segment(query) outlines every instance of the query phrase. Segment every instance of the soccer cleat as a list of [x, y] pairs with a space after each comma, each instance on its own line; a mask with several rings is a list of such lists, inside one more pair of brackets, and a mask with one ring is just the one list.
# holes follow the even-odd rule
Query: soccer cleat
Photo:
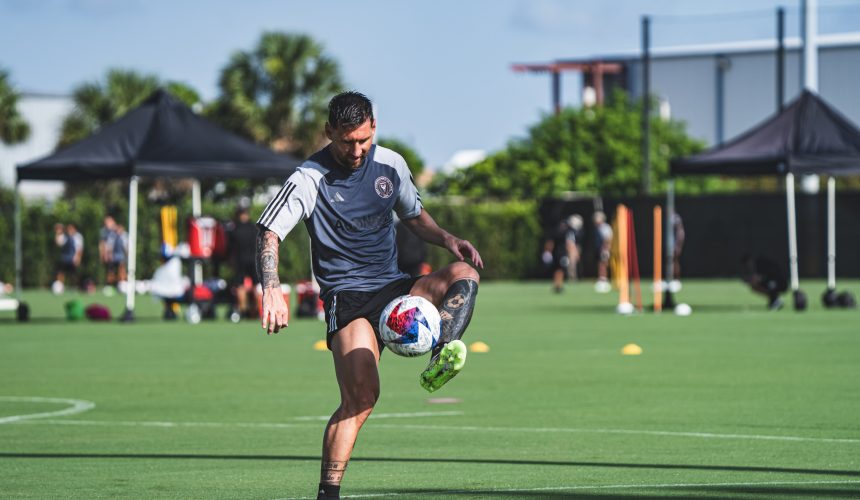
[[437, 390], [459, 373], [465, 364], [467, 352], [467, 346], [460, 340], [453, 340], [445, 345], [438, 353], [432, 357], [427, 367], [420, 375], [420, 385], [429, 392], [433, 392]]

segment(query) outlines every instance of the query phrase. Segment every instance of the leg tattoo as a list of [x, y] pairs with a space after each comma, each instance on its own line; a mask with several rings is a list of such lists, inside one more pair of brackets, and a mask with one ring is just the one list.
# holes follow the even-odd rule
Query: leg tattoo
[[434, 355], [447, 343], [461, 338], [471, 319], [478, 289], [478, 283], [471, 279], [461, 279], [452, 284], [445, 295], [440, 313], [441, 323], [440, 339]]
[[334, 485], [338, 485], [340, 484], [349, 461], [322, 461], [320, 481], [323, 484]]

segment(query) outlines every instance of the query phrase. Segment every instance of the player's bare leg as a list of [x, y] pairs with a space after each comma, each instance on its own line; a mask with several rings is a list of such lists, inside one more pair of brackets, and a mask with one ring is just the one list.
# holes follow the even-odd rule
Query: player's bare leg
[[331, 346], [341, 397], [341, 403], [328, 422], [324, 435], [320, 481], [318, 499], [339, 498], [340, 485], [360, 429], [370, 414], [379, 396], [380, 386], [378, 372], [379, 352], [377, 342], [371, 325], [364, 319], [357, 319], [342, 329], [333, 337]]
[[556, 269], [553, 274], [553, 291], [557, 293], [561, 293], [563, 289], [564, 279], [564, 269]]
[[440, 340], [433, 352], [430, 362], [420, 377], [421, 386], [431, 392], [438, 389], [456, 375], [464, 367], [466, 356], [466, 348], [461, 339], [471, 319], [478, 289], [479, 276], [476, 270], [466, 263], [457, 262], [418, 280], [411, 290], [410, 294], [423, 296], [439, 307], [441, 320]]

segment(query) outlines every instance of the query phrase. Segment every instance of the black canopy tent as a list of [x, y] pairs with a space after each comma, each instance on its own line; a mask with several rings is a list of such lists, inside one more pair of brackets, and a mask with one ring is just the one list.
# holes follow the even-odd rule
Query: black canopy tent
[[[814, 92], [805, 90], [780, 112], [730, 141], [695, 156], [671, 160], [671, 178], [681, 175], [726, 175], [737, 176], [760, 175], [785, 175], [786, 186], [791, 284], [793, 291], [799, 292], [794, 189], [794, 174], [819, 174], [828, 176], [828, 290], [835, 289], [835, 176], [860, 175], [860, 130], [849, 120]], [[673, 197], [672, 180], [668, 194]], [[670, 198], [669, 207], [675, 203]]]
[[[133, 316], [136, 261], [137, 218], [137, 196], [138, 178], [142, 176], [203, 179], [201, 178], [287, 178], [300, 162], [292, 156], [279, 154], [222, 129], [199, 115], [165, 91], [159, 89], [146, 99], [140, 106], [88, 137], [47, 157], [17, 167], [17, 184], [24, 180], [47, 180], [80, 181], [121, 178], [129, 178], [129, 250], [127, 306], [126, 317]], [[16, 195], [16, 286], [20, 292], [22, 265], [20, 199]], [[195, 206], [199, 208], [199, 189], [194, 189]]]

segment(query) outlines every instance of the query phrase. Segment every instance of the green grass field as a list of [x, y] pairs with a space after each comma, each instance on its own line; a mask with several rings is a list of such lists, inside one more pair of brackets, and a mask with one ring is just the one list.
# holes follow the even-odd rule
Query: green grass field
[[[492, 349], [486, 354], [472, 353], [463, 374], [431, 397], [418, 386], [417, 377], [427, 360], [382, 356], [382, 396], [373, 416], [362, 431], [343, 485], [343, 496], [421, 498], [611, 498], [644, 497], [773, 498], [860, 498], [860, 310], [825, 311], [818, 302], [823, 283], [803, 283], [812, 303], [808, 312], [765, 312], [763, 297], [754, 296], [739, 282], [688, 282], [678, 298], [694, 307], [691, 317], [648, 314], [622, 318], [614, 313], [614, 295], [597, 295], [588, 284], [569, 286], [563, 295], [551, 294], [547, 283], [489, 283], [482, 286], [475, 316], [465, 341], [485, 341]], [[158, 304], [141, 297], [135, 325], [63, 322], [62, 301], [40, 291], [26, 295], [35, 317], [28, 325], [14, 322], [12, 313], [0, 313], [0, 498], [129, 498], [274, 499], [315, 497], [323, 425], [338, 402], [330, 355], [311, 348], [324, 335], [321, 321], [294, 319], [286, 333], [267, 338], [254, 321], [234, 325], [221, 319], [196, 325], [160, 322]], [[122, 298], [94, 295], [83, 301], [107, 303], [120, 312]], [[630, 342], [642, 346], [641, 356], [621, 356], [620, 349]], [[457, 402], [431, 403], [430, 397], [453, 398]], [[858, 281], [840, 285], [860, 292]]]

